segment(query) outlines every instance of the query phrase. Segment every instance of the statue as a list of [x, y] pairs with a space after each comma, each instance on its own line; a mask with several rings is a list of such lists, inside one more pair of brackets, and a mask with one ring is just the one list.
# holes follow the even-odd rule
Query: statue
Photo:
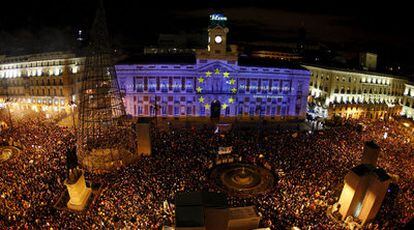
[[64, 183], [67, 187], [70, 198], [70, 199], [67, 204], [67, 207], [72, 210], [79, 211], [80, 211], [84, 210], [86, 206], [92, 191], [91, 188], [87, 187], [86, 184], [83, 171], [82, 170], [78, 168], [73, 168], [75, 169], [69, 169], [69, 174], [67, 179], [66, 179]]

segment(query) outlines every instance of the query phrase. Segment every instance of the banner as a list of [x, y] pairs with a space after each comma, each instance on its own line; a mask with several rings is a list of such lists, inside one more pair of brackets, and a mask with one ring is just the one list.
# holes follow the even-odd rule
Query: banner
[[218, 153], [219, 155], [223, 155], [232, 153], [232, 146], [228, 146], [230, 147], [219, 147]]

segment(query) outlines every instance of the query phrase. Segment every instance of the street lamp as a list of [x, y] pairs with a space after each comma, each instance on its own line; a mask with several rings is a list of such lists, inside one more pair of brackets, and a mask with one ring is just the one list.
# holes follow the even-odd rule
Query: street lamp
[[262, 101], [258, 107], [256, 107], [256, 112], [259, 111], [259, 119], [258, 128], [257, 143], [259, 144], [260, 152], [262, 148], [263, 126], [263, 104]]
[[71, 100], [69, 103], [70, 108], [71, 106], [72, 114], [72, 123], [75, 133], [76, 136], [76, 130], [77, 132], [76, 128], [75, 119], [75, 109], [77, 106], [75, 102]]
[[10, 125], [10, 130], [14, 129], [13, 128], [13, 124], [11, 116], [10, 105], [11, 105], [11, 101], [9, 97], [7, 97], [5, 101], [5, 105], [8, 112], [8, 116]]
[[160, 107], [157, 103], [157, 96], [155, 96], [155, 101], [153, 105], [151, 105], [151, 109], [153, 113], [154, 119], [155, 117], [155, 123], [157, 127], [157, 119], [158, 111]]

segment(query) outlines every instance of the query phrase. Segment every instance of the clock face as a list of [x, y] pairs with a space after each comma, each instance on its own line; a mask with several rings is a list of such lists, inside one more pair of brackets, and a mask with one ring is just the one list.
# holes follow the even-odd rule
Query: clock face
[[215, 36], [215, 39], [214, 39], [217, 44], [220, 44], [222, 41], [222, 37], [219, 35]]

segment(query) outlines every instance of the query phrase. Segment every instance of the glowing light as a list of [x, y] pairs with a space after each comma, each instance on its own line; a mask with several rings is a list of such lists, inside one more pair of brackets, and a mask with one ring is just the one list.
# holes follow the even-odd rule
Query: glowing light
[[220, 72], [218, 68], [215, 69], [215, 74], [220, 74]]
[[211, 14], [210, 16], [210, 20], [217, 21], [227, 21], [227, 17], [226, 17], [222, 14]]
[[237, 91], [237, 89], [235, 88], [233, 88], [231, 89], [232, 93], [236, 93]]
[[235, 79], [230, 79], [229, 84], [234, 85], [235, 83]]
[[206, 110], [210, 109], [210, 104], [205, 104], [204, 106]]
[[402, 124], [406, 127], [410, 127], [410, 124], [406, 122], [405, 122]]
[[228, 73], [227, 71], [223, 73], [223, 76], [226, 78], [230, 77], [229, 76], [229, 71]]
[[74, 66], [73, 68], [72, 66], [72, 73], [75, 74], [78, 72], [78, 66]]
[[202, 89], [199, 85], [196, 89], [197, 92], [200, 93], [201, 93]]
[[60, 73], [60, 69], [56, 68], [55, 67], [54, 74], [56, 76], [58, 76]]
[[222, 107], [223, 110], [227, 108], [228, 106], [225, 102], [224, 104], [223, 102]]
[[229, 103], [233, 103], [234, 102], [234, 98], [230, 97], [232, 98], [229, 98], [228, 102], [229, 100]]
[[210, 77], [212, 73], [213, 72], [208, 71], [205, 73], [207, 77]]
[[204, 82], [204, 78], [203, 77], [199, 77], [198, 80], [199, 83], [203, 83]]

